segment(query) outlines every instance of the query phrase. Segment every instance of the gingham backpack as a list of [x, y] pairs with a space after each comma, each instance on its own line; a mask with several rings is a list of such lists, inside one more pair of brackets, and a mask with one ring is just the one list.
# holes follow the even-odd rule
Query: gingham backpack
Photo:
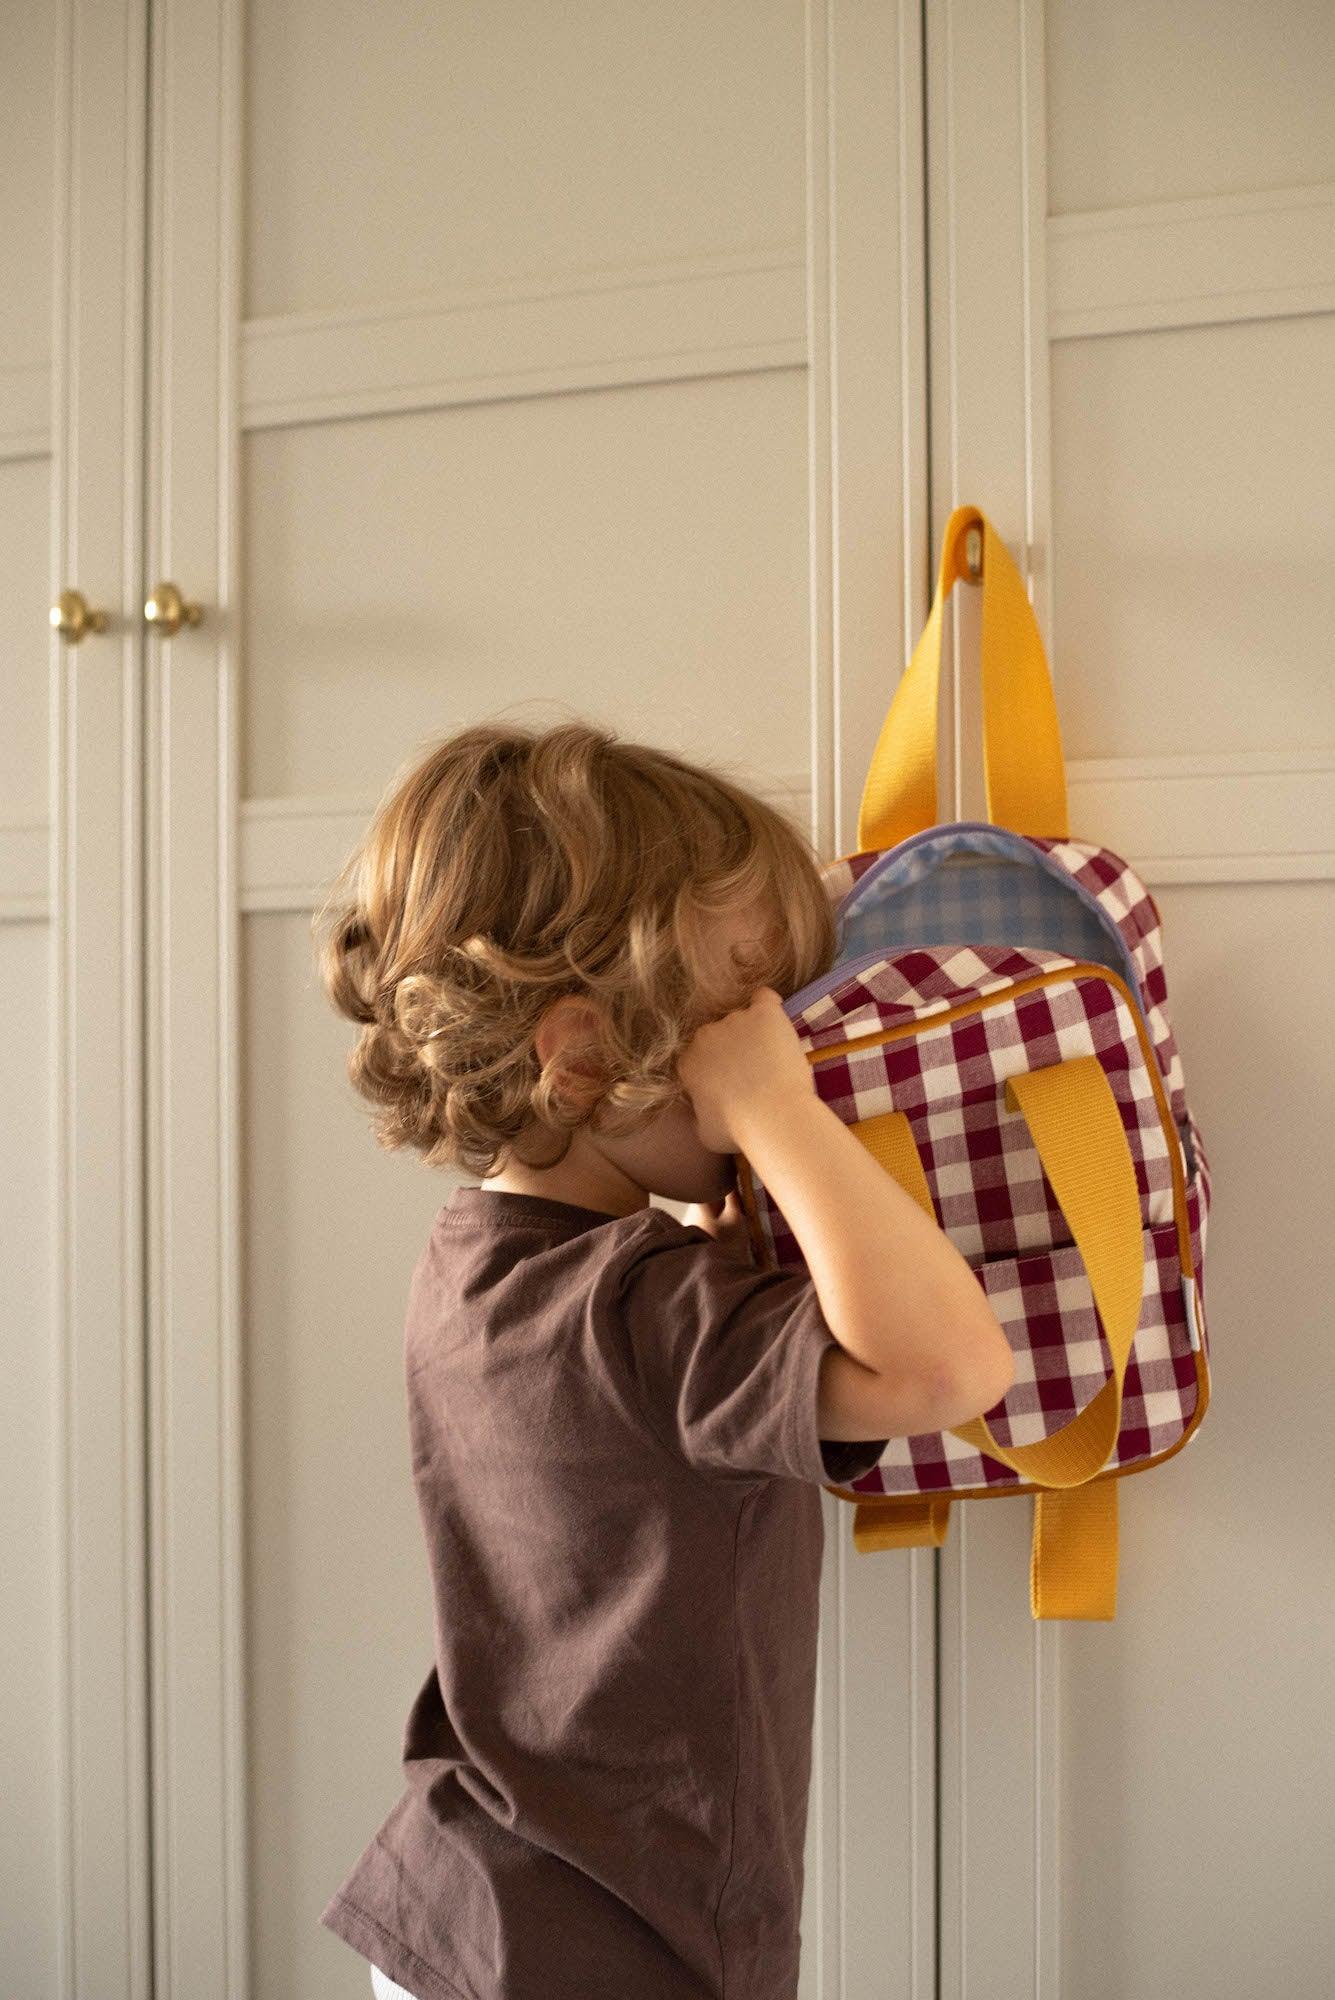
[[[1110, 1619], [1116, 1616], [1119, 1480], [1171, 1458], [1194, 1434], [1208, 1406], [1210, 1368], [1201, 1277], [1211, 1180], [1167, 1016], [1159, 910], [1135, 872], [1107, 847], [1069, 837], [1064, 762], [1048, 666], [1025, 586], [999, 535], [975, 506], [950, 515], [932, 611], [882, 727], [861, 801], [857, 850], [824, 870], [841, 940], [833, 969], [784, 1002], [814, 1070], [817, 1091], [944, 1231], [975, 1270], [1016, 1356], [1013, 1386], [994, 1408], [945, 1432], [893, 1438], [875, 1468], [832, 1493], [854, 1505], [853, 1540], [859, 1551], [942, 1544], [953, 1500], [1035, 1495], [1030, 1583], [1033, 1618]], [[988, 820], [937, 823], [936, 728], [944, 599], [964, 577], [982, 584], [981, 658]], [[805, 1268], [800, 1248], [762, 1182], [739, 1155], [739, 1188], [757, 1258], [766, 1267]]]

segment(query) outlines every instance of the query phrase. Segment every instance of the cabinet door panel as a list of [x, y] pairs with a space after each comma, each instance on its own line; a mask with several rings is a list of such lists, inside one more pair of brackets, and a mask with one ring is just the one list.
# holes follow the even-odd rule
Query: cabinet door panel
[[[1067, 757], [1071, 832], [1123, 854], [1147, 881], [1163, 916], [1170, 1015], [1215, 1180], [1207, 1278], [1217, 1378], [1209, 1415], [1188, 1452], [1119, 1485], [1120, 1571], [1116, 1620], [1034, 1624], [1028, 1597], [1032, 1502], [962, 1509], [941, 1556], [941, 1994], [1124, 2000], [1136, 1993], [1317, 1992], [1335, 1822], [1324, 1665], [1335, 1646], [1335, 1567], [1292, 1433], [1334, 1391], [1320, 1209], [1335, 1166], [1319, 1107], [1335, 1081], [1319, 1008], [1270, 1032], [1275, 966], [1302, 957], [1304, 987], [1323, 994], [1331, 981], [1335, 718], [1328, 673], [1335, 511], [1327, 478], [1335, 355], [1330, 286], [1335, 132], [1328, 83], [1335, 17], [1316, 4], [1103, 7], [1095, 0], [975, 0], [928, 13], [934, 508], [979, 501], [1027, 574], [1049, 651]], [[954, 692], [964, 812], [981, 811], [976, 614], [963, 608]]]
[[[0, 598], [5, 618], [0, 672], [0, 987], [5, 997], [1, 1085], [4, 1187], [0, 1242], [0, 1406], [5, 1414], [0, 1611], [5, 1811], [0, 1826], [0, 1985], [38, 2000], [81, 1992], [138, 2000], [151, 1982], [144, 1437], [146, 1417], [142, 1275], [141, 828], [139, 556], [141, 446], [144, 11], [137, 4], [7, 7], [0, 34]], [[75, 639], [52, 630], [49, 610], [75, 591], [102, 623]]]
[[[799, 792], [808, 786], [806, 395], [802, 369], [785, 369], [282, 428], [248, 436], [242, 464], [246, 522], [246, 646], [243, 689], [245, 795], [252, 806], [308, 796], [373, 796], [413, 743], [501, 712], [539, 726], [566, 714], [595, 715], [617, 731], [752, 770], [761, 784]], [[718, 685], [742, 687], [757, 698], [719, 704]]]
[[[438, 733], [490, 714], [549, 721], [572, 712], [739, 773], [809, 828], [826, 854], [848, 851], [874, 735], [926, 604], [920, 52], [917, 0], [679, 7], [361, 9], [293, 0], [242, 10], [211, 0], [168, 0], [154, 45], [149, 565], [203, 605], [202, 623], [150, 647], [148, 776], [153, 953], [155, 1339], [170, 1390], [155, 1451], [163, 1498], [155, 1564], [165, 1614], [160, 1710], [194, 1718], [157, 1777], [162, 1919], [181, 1991], [218, 1995], [246, 1962], [257, 1994], [360, 1995], [366, 1970], [316, 1919], [399, 1790], [402, 1723], [431, 1655], [429, 1604], [403, 1424], [400, 1349], [406, 1279], [449, 1181], [375, 1147], [343, 1070], [351, 1030], [325, 1004], [311, 964], [310, 916], [394, 769]], [[803, 1996], [852, 1984], [921, 2000], [932, 1984], [932, 1555], [880, 1565], [852, 1556], [850, 1513], [830, 1496], [804, 1938]]]

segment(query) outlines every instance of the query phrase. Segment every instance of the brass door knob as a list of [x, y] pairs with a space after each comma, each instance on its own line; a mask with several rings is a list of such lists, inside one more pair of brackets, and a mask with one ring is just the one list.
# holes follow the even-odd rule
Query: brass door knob
[[108, 621], [107, 613], [99, 609], [90, 609], [80, 591], [69, 589], [61, 592], [56, 603], [51, 606], [49, 615], [51, 626], [62, 634], [68, 644], [79, 644], [89, 631], [100, 633], [106, 630]]
[[187, 603], [173, 582], [162, 582], [144, 604], [144, 620], [164, 637], [173, 636], [183, 624], [196, 627], [202, 619], [202, 608], [197, 604]]

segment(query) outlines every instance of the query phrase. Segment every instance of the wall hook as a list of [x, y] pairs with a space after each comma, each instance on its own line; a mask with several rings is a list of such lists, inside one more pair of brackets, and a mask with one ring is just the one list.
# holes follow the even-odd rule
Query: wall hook
[[970, 581], [981, 582], [983, 573], [983, 534], [981, 526], [974, 524], [967, 529], [965, 537], [965, 556], [967, 571]]

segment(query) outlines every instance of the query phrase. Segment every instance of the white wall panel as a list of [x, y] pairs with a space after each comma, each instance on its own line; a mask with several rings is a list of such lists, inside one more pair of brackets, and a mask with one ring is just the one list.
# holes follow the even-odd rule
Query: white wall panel
[[1335, 125], [1330, 80], [1335, 71], [1335, 11], [1326, 0], [1282, 0], [1262, 7], [1253, 0], [1191, 0], [1173, 6], [1152, 0], [1056, 0], [1045, 9], [1047, 66], [1050, 78], [1047, 162], [1051, 214], [1276, 189], [1335, 179]]
[[245, 314], [255, 318], [531, 276], [696, 256], [721, 244], [743, 252], [800, 246], [804, 229], [804, 10], [799, 0], [678, 0], [670, 8], [588, 0], [570, 8], [526, 5], [368, 7], [359, 0], [291, 0], [246, 10]]
[[1162, 908], [1173, 1018], [1215, 1179], [1204, 1280], [1211, 1339], [1212, 1402], [1200, 1430], [1174, 1460], [1126, 1482], [1120, 1534], [1123, 1579], [1115, 1624], [1063, 1627], [1060, 1652], [1061, 1996], [1117, 2000], [1163, 1992], [1191, 2000], [1281, 1994], [1316, 2000], [1329, 1989], [1330, 1886], [1335, 1877], [1335, 1772], [1328, 1715], [1335, 1642], [1335, 1549], [1328, 1484], [1314, 1457], [1313, 1416], [1335, 1402], [1328, 1257], [1335, 1064], [1324, 1005], [1273, 1004], [1286, 967], [1301, 991], [1324, 995], [1335, 982], [1330, 882], [1172, 887], [1155, 892]]
[[0, 34], [0, 68], [4, 76], [4, 116], [0, 121], [0, 186], [5, 190], [5, 223], [0, 239], [0, 375], [35, 365], [49, 377], [51, 357], [51, 307], [55, 269], [55, 195], [51, 133], [56, 110], [57, 17], [50, 7], [5, 8]]
[[3, 577], [5, 613], [9, 631], [7, 671], [4, 676], [5, 726], [0, 731], [0, 820], [8, 827], [46, 828], [49, 812], [49, 691], [46, 657], [49, 530], [51, 487], [49, 456], [44, 451], [21, 460], [0, 461], [0, 573]]
[[[806, 383], [804, 369], [521, 400], [253, 434], [246, 440], [246, 635], [244, 795], [249, 798], [375, 790], [416, 740], [503, 711], [533, 724], [567, 713], [594, 714], [631, 737], [677, 744], [687, 756], [740, 762], [775, 777], [808, 768]], [[763, 702], [719, 705], [719, 684], [764, 689]]]
[[56, 1196], [51, 1145], [50, 926], [0, 921], [0, 988], [5, 994], [5, 1034], [0, 1039], [0, 1090], [6, 1138], [0, 1192], [4, 1220], [0, 1232], [0, 1408], [4, 1412], [5, 1444], [0, 1457], [0, 1513], [6, 1552], [0, 1567], [0, 1686], [4, 1695], [0, 1759], [4, 1769], [5, 1810], [0, 1816], [0, 1962], [5, 1990], [42, 2000], [58, 1994], [62, 1954], [61, 1851], [65, 1835], [63, 1734], [56, 1692], [63, 1684], [60, 1605], [62, 1474], [58, 1351], [51, 1310]]
[[1335, 314], [1057, 342], [1052, 355], [1053, 546], [1060, 587], [1052, 618], [1052, 641], [1070, 697], [1063, 712], [1068, 757], [1081, 758], [1293, 750], [1335, 742], [1335, 691], [1326, 636], [1335, 626], [1335, 488], [1330, 477], [1335, 425]]

